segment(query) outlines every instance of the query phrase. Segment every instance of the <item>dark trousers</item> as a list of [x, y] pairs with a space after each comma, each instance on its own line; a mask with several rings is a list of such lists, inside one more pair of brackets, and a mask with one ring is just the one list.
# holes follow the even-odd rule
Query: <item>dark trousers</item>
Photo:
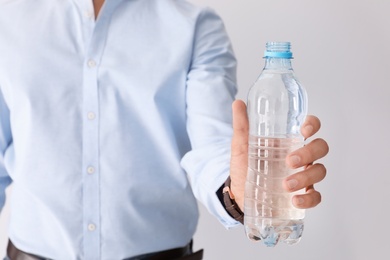
[[[192, 248], [192, 241], [185, 246], [181, 248], [177, 248], [158, 252], [141, 255], [125, 259], [123, 260], [203, 260], [203, 249], [193, 253]], [[45, 258], [27, 253], [20, 250], [16, 248], [10, 240], [7, 247], [7, 256], [4, 260], [50, 260]]]

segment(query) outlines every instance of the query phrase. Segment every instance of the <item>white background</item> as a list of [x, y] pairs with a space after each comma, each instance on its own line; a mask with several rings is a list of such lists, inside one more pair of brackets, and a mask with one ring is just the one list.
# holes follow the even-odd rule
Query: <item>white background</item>
[[[252, 0], [191, 0], [194, 4], [212, 7], [224, 20], [238, 60], [238, 77], [239, 89], [238, 98], [245, 100], [247, 91], [263, 68], [262, 52], [267, 41], [291, 41], [294, 55], [293, 66], [300, 80], [306, 88], [309, 96], [309, 113], [319, 116], [323, 126], [317, 136], [326, 139], [330, 146], [330, 153], [322, 162], [327, 166], [328, 174], [325, 180], [315, 187], [323, 194], [323, 202], [317, 207], [307, 211], [304, 234], [301, 242], [294, 246], [279, 245], [274, 248], [267, 248], [261, 244], [248, 241], [242, 228], [226, 231], [201, 205], [201, 218], [195, 238], [195, 248], [205, 248], [205, 260], [220, 260], [252, 259], [349, 260], [389, 259], [390, 223], [388, 211], [390, 195], [390, 171], [388, 166], [390, 162], [390, 93], [389, 89], [390, 63], [390, 1], [386, 0], [274, 0], [270, 1]], [[0, 257], [4, 255], [6, 242], [6, 225], [10, 210], [6, 205], [0, 217]]]
[[231, 39], [238, 61], [238, 79], [239, 89], [238, 98], [246, 100], [246, 93], [262, 69], [264, 62], [261, 57], [267, 41], [291, 41], [294, 55], [293, 66], [297, 75], [307, 90], [309, 97], [309, 113], [317, 115], [322, 120], [322, 128], [317, 136], [326, 139], [330, 147], [329, 156], [321, 161], [327, 166], [328, 172], [326, 179], [315, 187], [322, 193], [323, 201], [318, 207], [308, 210], [306, 216], [305, 229], [301, 242], [295, 246], [278, 245], [274, 248], [267, 248], [261, 244], [252, 242], [246, 239], [243, 228], [227, 231], [203, 209], [195, 241], [195, 246], [205, 248], [205, 260], [217, 260], [221, 259], [234, 260], [286, 259], [313, 260], [351, 260], [390, 259], [390, 202], [390, 83], [390, 0], [274, 0], [270, 1], [254, 0], [191, 0], [195, 3], [212, 7], [222, 16]]

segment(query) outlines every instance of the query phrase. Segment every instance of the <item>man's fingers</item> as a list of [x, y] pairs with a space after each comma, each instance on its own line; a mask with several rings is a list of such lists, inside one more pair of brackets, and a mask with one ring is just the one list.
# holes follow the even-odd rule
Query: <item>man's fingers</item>
[[320, 130], [321, 124], [320, 120], [315, 116], [311, 115], [307, 115], [306, 119], [301, 128], [301, 132], [305, 139], [306, 139], [312, 136]]
[[328, 153], [329, 149], [328, 145], [325, 140], [319, 138], [312, 141], [308, 144], [301, 148], [294, 151], [288, 155], [286, 159], [286, 163], [292, 168], [296, 168], [304, 166], [309, 164], [323, 157]]
[[309, 166], [304, 170], [287, 177], [284, 181], [284, 187], [286, 190], [291, 192], [299, 190], [307, 187], [308, 191], [314, 184], [319, 182], [323, 180], [325, 178], [326, 174], [326, 169], [324, 165], [320, 164], [315, 164]]
[[322, 198], [320, 193], [313, 188], [313, 186], [312, 186], [308, 188], [305, 194], [299, 195], [295, 195], [293, 198], [293, 203], [295, 207], [303, 209], [311, 208], [316, 206], [321, 202]]

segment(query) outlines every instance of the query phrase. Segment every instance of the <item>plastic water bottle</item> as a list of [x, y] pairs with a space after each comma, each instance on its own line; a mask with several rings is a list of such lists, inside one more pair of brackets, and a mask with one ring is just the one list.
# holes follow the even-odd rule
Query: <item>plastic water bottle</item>
[[303, 231], [305, 211], [294, 207], [292, 203], [292, 196], [302, 191], [292, 193], [286, 192], [282, 185], [284, 178], [302, 169], [290, 170], [286, 164], [286, 157], [290, 152], [303, 146], [304, 139], [300, 133], [300, 128], [306, 116], [307, 110], [307, 97], [306, 92], [296, 78], [291, 63], [292, 55], [289, 42], [268, 42], [266, 46], [265, 57], [265, 67], [255, 83], [249, 92], [247, 105], [249, 122], [249, 133], [248, 172], [245, 189], [244, 211], [245, 215], [244, 222], [246, 233], [249, 239], [256, 241], [261, 240], [266, 246], [274, 247], [280, 240], [290, 245], [299, 242]]

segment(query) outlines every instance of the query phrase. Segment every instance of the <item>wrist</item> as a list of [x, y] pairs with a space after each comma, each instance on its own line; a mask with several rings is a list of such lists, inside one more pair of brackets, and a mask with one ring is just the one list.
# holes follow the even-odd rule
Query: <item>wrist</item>
[[244, 190], [242, 189], [237, 188], [237, 185], [231, 181], [230, 184], [230, 190], [231, 196], [235, 201], [236, 203], [239, 207], [242, 212], [244, 208]]
[[[237, 202], [238, 202], [235, 197], [234, 194], [231, 189], [231, 181], [230, 176], [229, 176], [224, 185], [223, 191], [223, 198], [225, 206], [226, 211], [236, 220], [242, 223], [243, 225], [244, 215], [242, 209]], [[244, 198], [240, 199], [241, 203], [242, 206], [243, 204], [243, 199]]]

